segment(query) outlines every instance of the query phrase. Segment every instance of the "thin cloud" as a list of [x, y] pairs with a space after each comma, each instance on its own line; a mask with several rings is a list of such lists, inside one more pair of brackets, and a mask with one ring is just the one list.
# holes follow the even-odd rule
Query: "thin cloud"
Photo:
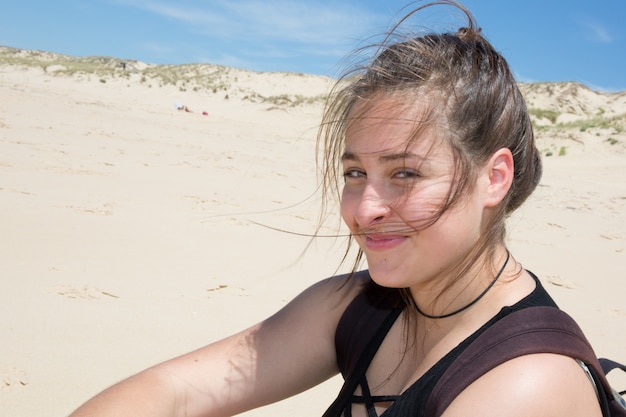
[[160, 16], [193, 26], [193, 31], [208, 36], [225, 39], [247, 41], [253, 40], [278, 41], [306, 45], [331, 45], [338, 42], [347, 42], [361, 37], [360, 28], [370, 28], [379, 23], [376, 15], [358, 8], [346, 6], [338, 7], [316, 2], [294, 2], [278, 0], [215, 1], [203, 6], [176, 3], [170, 4], [162, 1], [142, 0], [127, 0], [117, 4], [138, 8]]
[[581, 20], [578, 24], [582, 25], [585, 31], [587, 38], [594, 42], [601, 43], [609, 44], [613, 42], [614, 38], [611, 34], [608, 28], [601, 24], [587, 20]]
[[620, 88], [615, 88], [603, 86], [587, 81], [583, 79], [584, 80], [578, 81], [583, 84], [592, 90], [597, 92], [606, 93], [613, 93], [620, 92]]
[[387, 23], [386, 18], [362, 7], [326, 1], [254, 0], [214, 0], [210, 3], [198, 0], [179, 1], [161, 0], [108, 0], [122, 7], [133, 8], [174, 23], [178, 31], [177, 35], [184, 34], [190, 42], [180, 45], [181, 50], [197, 49], [194, 53], [195, 57], [203, 56], [202, 60], [229, 66], [244, 67], [258, 71], [286, 70], [298, 72], [307, 71], [325, 74], [337, 65], [339, 59], [346, 56], [365, 35], [384, 30]]
[[224, 55], [214, 56], [206, 55], [196, 56], [195, 62], [208, 63], [230, 67], [251, 69], [255, 67], [255, 63], [247, 60], [242, 59], [239, 57], [231, 55]]

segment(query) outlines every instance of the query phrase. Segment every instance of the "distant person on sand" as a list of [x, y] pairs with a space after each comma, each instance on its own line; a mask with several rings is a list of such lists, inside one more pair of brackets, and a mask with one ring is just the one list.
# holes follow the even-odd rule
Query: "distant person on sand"
[[178, 103], [177, 102], [176, 107], [179, 111], [191, 112], [189, 113], [193, 112], [192, 110], [188, 108], [188, 106], [181, 104], [183, 103]]
[[[181, 103], [176, 103], [176, 106], [179, 111], [183, 111], [191, 113], [194, 113], [188, 106], [184, 105]], [[207, 111], [203, 111], [201, 114], [205, 116], [208, 116], [208, 112]]]
[[[276, 314], [244, 331], [150, 368], [107, 389], [80, 407], [71, 417], [102, 416], [230, 416], [298, 394], [342, 372], [346, 384], [323, 417], [421, 416], [470, 417], [601, 417], [601, 408], [586, 365], [562, 354], [535, 353], [516, 357], [485, 371], [437, 414], [426, 408], [435, 383], [474, 340], [515, 313], [536, 307], [559, 311], [537, 277], [523, 266], [505, 244], [505, 219], [527, 199], [539, 183], [542, 167], [526, 105], [505, 59], [485, 39], [469, 11], [454, 2], [442, 0], [420, 6], [399, 22], [407, 25], [406, 19], [442, 3], [455, 8], [466, 21], [457, 31], [399, 38], [399, 26], [394, 27], [386, 42], [364, 66], [346, 73], [327, 102], [317, 140], [323, 152], [323, 199], [340, 198], [340, 214], [359, 248], [352, 273], [325, 279], [305, 290]], [[453, 376], [451, 387], [473, 369], [471, 363]], [[357, 271], [364, 255], [369, 269]]]

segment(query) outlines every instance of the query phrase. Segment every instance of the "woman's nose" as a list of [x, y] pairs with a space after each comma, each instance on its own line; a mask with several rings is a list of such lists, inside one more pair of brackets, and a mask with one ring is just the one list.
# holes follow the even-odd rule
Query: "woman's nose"
[[364, 188], [359, 201], [356, 207], [355, 218], [360, 227], [366, 227], [381, 221], [391, 212], [389, 202], [385, 199], [383, 194], [380, 189], [372, 184], [367, 184]]

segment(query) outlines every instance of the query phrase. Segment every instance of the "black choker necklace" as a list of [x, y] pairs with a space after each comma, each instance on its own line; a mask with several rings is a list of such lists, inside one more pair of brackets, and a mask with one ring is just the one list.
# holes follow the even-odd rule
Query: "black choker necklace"
[[423, 316], [432, 319], [441, 319], [449, 317], [457, 314], [469, 308], [479, 301], [493, 286], [499, 278], [503, 272], [508, 262], [511, 254], [507, 251], [507, 257], [504, 263], [499, 271], [487, 288], [472, 301], [468, 304], [464, 306], [459, 309], [447, 314], [437, 316], [428, 314], [423, 312], [417, 305], [414, 300], [413, 305], [416, 311]]

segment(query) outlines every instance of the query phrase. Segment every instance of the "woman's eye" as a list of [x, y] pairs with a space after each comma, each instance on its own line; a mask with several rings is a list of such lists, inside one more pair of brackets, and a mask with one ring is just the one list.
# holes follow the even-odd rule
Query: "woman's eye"
[[417, 171], [413, 170], [408, 170], [405, 169], [395, 172], [393, 176], [396, 178], [403, 179], [415, 179], [420, 177], [420, 175]]
[[345, 180], [350, 179], [365, 178], [366, 176], [365, 172], [361, 170], [353, 169], [347, 169], [349, 170], [345, 170], [343, 175]]

